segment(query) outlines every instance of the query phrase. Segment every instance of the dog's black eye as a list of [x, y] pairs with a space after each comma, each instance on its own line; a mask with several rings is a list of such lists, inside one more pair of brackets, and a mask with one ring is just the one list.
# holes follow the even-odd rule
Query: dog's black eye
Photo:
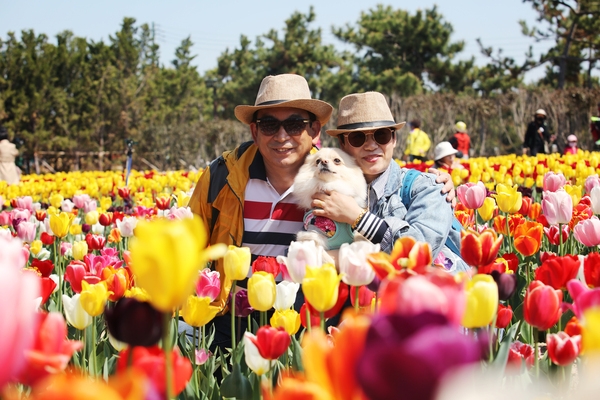
[[321, 162], [321, 159], [317, 159], [316, 162], [317, 167]]
[[339, 165], [340, 163], [341, 165], [341, 159], [337, 158], [334, 159], [335, 164]]

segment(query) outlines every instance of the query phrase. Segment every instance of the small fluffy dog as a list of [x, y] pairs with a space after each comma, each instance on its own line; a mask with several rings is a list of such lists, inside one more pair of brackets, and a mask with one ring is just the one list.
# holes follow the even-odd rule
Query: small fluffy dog
[[[361, 208], [367, 207], [367, 185], [361, 169], [356, 163], [353, 158], [341, 150], [334, 148], [323, 148], [316, 153], [309, 155], [301, 168], [294, 181], [294, 194], [300, 207], [307, 210], [311, 209], [312, 198], [315, 193], [335, 191], [353, 197]], [[327, 218], [314, 216], [310, 211], [305, 215], [304, 222], [305, 231], [297, 233], [297, 241], [313, 240], [327, 250], [337, 248], [341, 245], [340, 241], [353, 242], [351, 227], [347, 224], [337, 223]]]

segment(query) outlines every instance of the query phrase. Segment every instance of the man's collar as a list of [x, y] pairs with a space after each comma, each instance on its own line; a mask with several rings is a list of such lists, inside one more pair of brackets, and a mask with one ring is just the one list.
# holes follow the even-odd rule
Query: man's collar
[[266, 181], [267, 179], [266, 170], [263, 157], [261, 153], [258, 150], [252, 162], [249, 167], [249, 179], [258, 179]]

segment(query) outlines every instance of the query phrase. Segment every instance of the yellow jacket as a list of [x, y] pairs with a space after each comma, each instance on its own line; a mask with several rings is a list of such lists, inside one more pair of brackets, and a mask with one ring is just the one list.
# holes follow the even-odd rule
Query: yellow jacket
[[430, 139], [427, 133], [418, 128], [414, 128], [409, 134], [407, 138], [407, 146], [405, 150], [404, 154], [425, 157], [431, 145]]
[[[210, 245], [221, 243], [228, 245], [241, 246], [244, 231], [243, 212], [244, 196], [246, 185], [249, 179], [249, 168], [255, 158], [258, 148], [251, 142], [246, 142], [232, 151], [224, 152], [222, 156], [213, 161], [200, 177], [189, 202], [192, 212], [200, 216], [208, 231]], [[221, 285], [221, 290], [219, 295], [212, 304], [222, 308], [222, 312], [226, 312], [225, 308], [231, 287], [232, 281], [224, 274], [223, 259], [213, 261], [212, 268], [220, 273]]]

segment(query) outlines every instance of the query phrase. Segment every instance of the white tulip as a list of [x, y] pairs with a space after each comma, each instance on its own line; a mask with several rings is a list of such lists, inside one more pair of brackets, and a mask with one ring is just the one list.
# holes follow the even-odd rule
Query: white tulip
[[367, 255], [380, 252], [380, 245], [365, 241], [358, 241], [350, 244], [346, 243], [341, 246], [339, 251], [338, 260], [339, 269], [342, 276], [342, 281], [351, 286], [360, 286], [367, 285], [372, 282], [375, 276], [375, 272], [371, 266], [367, 261]]
[[277, 310], [283, 310], [290, 309], [294, 304], [298, 290], [299, 290], [300, 284], [292, 282], [286, 281], [282, 281], [276, 285], [276, 299], [273, 307]]
[[92, 323], [93, 317], [86, 312], [81, 305], [80, 298], [80, 294], [75, 294], [72, 298], [66, 295], [62, 295], [65, 315], [68, 323], [74, 327], [79, 330], [83, 330]]
[[245, 361], [249, 368], [259, 376], [264, 374], [269, 371], [270, 361], [266, 359], [261, 356], [258, 349], [250, 339], [250, 337], [256, 337], [251, 333], [246, 331], [243, 338], [244, 344], [244, 349]]

